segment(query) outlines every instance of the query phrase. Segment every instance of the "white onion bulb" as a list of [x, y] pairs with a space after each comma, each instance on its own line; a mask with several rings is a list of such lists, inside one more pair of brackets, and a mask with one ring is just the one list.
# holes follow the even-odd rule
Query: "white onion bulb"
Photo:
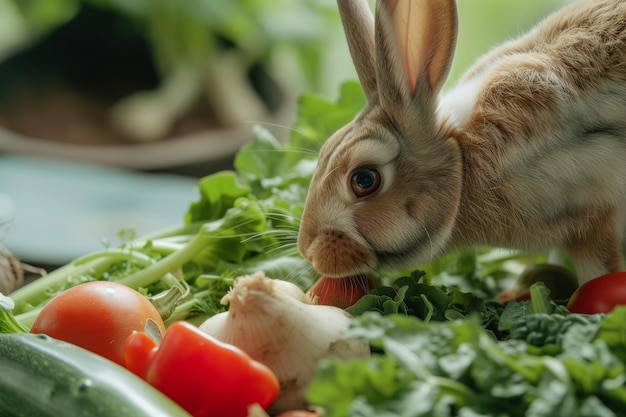
[[366, 341], [345, 338], [342, 334], [353, 319], [348, 313], [337, 307], [312, 304], [310, 298], [295, 285], [287, 282], [268, 278], [261, 271], [257, 273], [236, 278], [232, 290], [223, 298], [222, 303], [229, 303], [229, 310], [209, 318], [200, 326], [201, 330], [222, 341], [236, 346], [248, 353], [252, 358], [267, 365], [276, 375], [280, 383], [281, 392], [269, 410], [275, 413], [307, 406], [305, 394], [309, 382], [315, 374], [316, 367], [320, 359], [328, 357], [344, 359], [369, 356], [369, 345]]

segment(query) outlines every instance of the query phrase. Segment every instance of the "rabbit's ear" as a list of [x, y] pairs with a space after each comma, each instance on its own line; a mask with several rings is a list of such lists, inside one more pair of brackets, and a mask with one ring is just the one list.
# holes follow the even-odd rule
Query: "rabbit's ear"
[[337, 0], [339, 11], [344, 28], [351, 56], [360, 81], [368, 101], [374, 101], [378, 94], [375, 69], [374, 22], [374, 18], [369, 8], [367, 0]]
[[[417, 97], [418, 101], [436, 96], [446, 80], [452, 63], [458, 30], [458, 18], [455, 0], [378, 0], [376, 11], [376, 41], [377, 81], [382, 104], [397, 105], [399, 97], [405, 106], [406, 100], [426, 93], [429, 97]], [[392, 111], [400, 109], [388, 109]]]

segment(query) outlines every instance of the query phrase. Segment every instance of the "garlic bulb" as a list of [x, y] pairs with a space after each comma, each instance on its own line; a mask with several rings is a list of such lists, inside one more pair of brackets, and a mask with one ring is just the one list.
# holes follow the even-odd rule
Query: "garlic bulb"
[[320, 359], [331, 356], [341, 359], [347, 359], [369, 355], [369, 345], [366, 341], [342, 337], [343, 331], [353, 318], [341, 308], [311, 304], [310, 298], [295, 285], [266, 277], [263, 272], [237, 278], [232, 289], [223, 299], [222, 303], [229, 303], [229, 311], [215, 315], [204, 322], [199, 328], [221, 341], [235, 345], [246, 352], [254, 359], [263, 363], [273, 370], [280, 382], [281, 392], [278, 398], [269, 409], [271, 413], [306, 407], [305, 393], [309, 382], [315, 373], [316, 367]]

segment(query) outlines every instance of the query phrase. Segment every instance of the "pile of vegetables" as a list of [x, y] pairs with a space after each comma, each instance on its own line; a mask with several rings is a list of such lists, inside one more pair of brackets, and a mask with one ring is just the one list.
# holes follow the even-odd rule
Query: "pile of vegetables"
[[[626, 407], [626, 307], [614, 307], [626, 303], [619, 290], [626, 288], [626, 274], [611, 274], [574, 290], [567, 264], [558, 267], [546, 265], [548, 254], [532, 255], [482, 248], [447, 255], [413, 271], [344, 280], [319, 278], [297, 252], [296, 237], [305, 196], [320, 143], [359, 110], [365, 101], [358, 83], [347, 83], [335, 104], [314, 96], [303, 96], [290, 141], [282, 145], [262, 128], [255, 128], [254, 139], [237, 154], [234, 170], [203, 178], [198, 185], [200, 199], [191, 204], [182, 227], [137, 238], [126, 231], [121, 244], [87, 255], [11, 293], [9, 297], [0, 297], [0, 333], [18, 333], [31, 351], [42, 353], [49, 344], [31, 333], [40, 332], [95, 352], [85, 343], [85, 333], [118, 331], [123, 344], [109, 344], [110, 352], [96, 352], [110, 359], [111, 368], [123, 370], [130, 385], [142, 380], [182, 408], [171, 415], [207, 415], [260, 416], [275, 415], [294, 408], [318, 407], [327, 416], [463, 416], [602, 417], [619, 416]], [[127, 321], [135, 314], [112, 304], [82, 310], [71, 333], [56, 332], [53, 325], [64, 322], [59, 300], [77, 312], [76, 290], [83, 304], [90, 284], [107, 294], [133, 291], [123, 304], [137, 306], [140, 321], [113, 326], [119, 318]], [[0, 386], [13, 383], [1, 379], [8, 366], [0, 353]], [[63, 368], [84, 374], [63, 354]], [[518, 292], [496, 302], [496, 297], [514, 286]], [[250, 398], [232, 394], [244, 385]], [[33, 373], [32, 364], [23, 363], [26, 375]], [[249, 374], [242, 380], [235, 369]], [[228, 372], [218, 366], [229, 363]]]
[[[10, 314], [14, 304], [10, 298], [1, 295], [0, 336], [0, 414], [21, 416], [34, 400], [24, 381], [42, 376], [51, 382], [42, 389], [45, 393], [36, 404], [43, 408], [51, 395], [65, 403], [72, 403], [67, 412], [80, 409], [89, 416], [111, 411], [99, 403], [90, 375], [91, 366], [100, 373], [98, 388], [112, 395], [114, 403], [135, 415], [153, 416], [152, 405], [143, 408], [141, 399], [133, 403], [132, 390], [121, 393], [115, 380], [106, 378], [108, 365], [113, 375], [131, 385], [136, 385], [138, 376], [157, 390], [144, 389], [164, 402], [167, 408], [175, 408], [173, 403], [194, 417], [246, 417], [251, 407], [257, 407], [259, 413], [266, 409], [274, 415], [293, 409], [307, 407], [306, 391], [320, 360], [331, 357], [344, 360], [370, 356], [370, 345], [366, 341], [344, 337], [343, 333], [351, 323], [353, 317], [338, 307], [314, 304], [312, 299], [293, 283], [266, 277], [261, 271], [252, 275], [238, 277], [223, 301], [230, 304], [229, 311], [212, 316], [199, 327], [180, 319], [166, 328], [156, 308], [136, 290], [115, 282], [93, 281], [77, 285], [55, 296], [40, 312], [29, 331]], [[40, 359], [31, 364], [25, 350]], [[170, 416], [184, 415], [180, 410]], [[75, 352], [81, 360], [76, 363]]]

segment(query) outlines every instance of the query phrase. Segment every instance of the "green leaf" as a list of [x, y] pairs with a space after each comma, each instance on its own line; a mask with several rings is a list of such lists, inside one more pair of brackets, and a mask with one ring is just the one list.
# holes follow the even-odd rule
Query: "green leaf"
[[223, 171], [208, 176], [201, 179], [199, 183], [200, 200], [191, 204], [188, 211], [185, 216], [186, 223], [215, 220], [223, 217], [227, 211], [233, 206], [236, 200], [249, 194], [251, 190], [248, 186], [243, 185], [239, 182], [235, 173], [230, 171]]
[[617, 414], [614, 412], [604, 404], [601, 401], [597, 396], [591, 396], [583, 400], [580, 406], [580, 417], [617, 417]]
[[13, 314], [13, 310], [15, 306], [14, 300], [0, 292], [0, 333], [21, 333], [28, 332], [28, 328], [18, 321]]
[[21, 0], [13, 2], [21, 14], [25, 19], [29, 26], [31, 26], [35, 34], [39, 34], [50, 30], [69, 21], [78, 13], [80, 6], [80, 1], [76, 0], [61, 0], [45, 1]]
[[626, 363], [626, 306], [618, 307], [608, 314], [600, 324], [597, 335], [597, 339], [604, 341], [611, 350], [621, 361]]
[[298, 105], [299, 110], [293, 127], [293, 131], [290, 141], [291, 147], [300, 153], [291, 155], [291, 157], [301, 158], [307, 155], [313, 159], [316, 155], [323, 142], [337, 130], [352, 120], [366, 103], [365, 96], [359, 83], [350, 81], [342, 84], [337, 102], [333, 103], [319, 96], [313, 95], [303, 95], [300, 99]]
[[427, 322], [432, 321], [445, 321], [461, 319], [467, 316], [476, 315], [491, 326], [491, 322], [495, 320], [498, 313], [494, 308], [486, 303], [484, 299], [477, 297], [470, 293], [464, 292], [452, 287], [430, 285], [420, 282], [424, 277], [424, 272], [415, 270], [410, 276], [404, 276], [396, 279], [390, 287], [385, 286], [374, 289], [371, 293], [363, 297], [354, 305], [346, 310], [353, 315], [357, 316], [369, 311], [376, 311], [386, 315], [400, 313], [415, 316]]
[[[393, 408], [405, 389], [406, 384], [413, 379], [410, 374], [399, 370], [393, 359], [389, 357], [376, 356], [365, 360], [358, 360], [343, 362], [336, 360], [323, 360], [318, 368], [317, 375], [308, 388], [307, 397], [310, 402], [323, 407], [329, 417], [351, 417], [355, 407], [359, 409], [359, 403], [354, 401], [361, 399], [360, 404], [367, 404], [369, 410], [375, 409], [377, 405], [383, 405], [387, 408]], [[375, 415], [363, 412], [359, 415]]]
[[284, 154], [285, 150], [281, 148], [281, 145], [275, 137], [263, 127], [255, 126], [253, 130], [253, 140], [241, 147], [235, 157], [234, 166], [238, 173], [247, 183], [252, 184], [259, 185], [266, 180], [278, 177], [283, 173], [284, 167]]

